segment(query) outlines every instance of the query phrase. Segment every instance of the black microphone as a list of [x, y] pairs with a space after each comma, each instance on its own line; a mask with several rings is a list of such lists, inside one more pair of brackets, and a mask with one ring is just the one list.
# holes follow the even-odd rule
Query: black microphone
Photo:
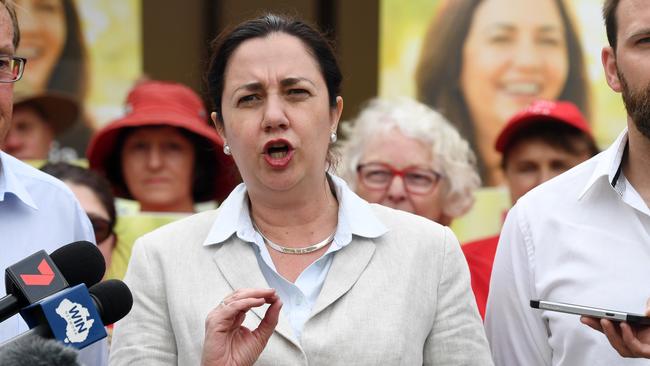
[[24, 338], [0, 349], [0, 365], [9, 366], [41, 366], [81, 366], [78, 360], [78, 352], [73, 348], [65, 346], [56, 340], [46, 339], [33, 335], [34, 336]]
[[5, 287], [8, 294], [0, 299], [0, 323], [14, 315], [22, 308], [60, 291], [71, 285], [85, 284], [91, 286], [99, 282], [103, 277], [105, 270], [105, 262], [101, 253], [94, 244], [86, 241], [79, 241], [61, 247], [48, 256], [46, 252], [42, 250], [37, 252], [7, 268], [5, 274]]
[[90, 294], [97, 309], [104, 325], [109, 325], [114, 323], [121, 319], [129, 313], [133, 304], [133, 299], [131, 291], [123, 281], [115, 279], [109, 279], [92, 286], [89, 290]]

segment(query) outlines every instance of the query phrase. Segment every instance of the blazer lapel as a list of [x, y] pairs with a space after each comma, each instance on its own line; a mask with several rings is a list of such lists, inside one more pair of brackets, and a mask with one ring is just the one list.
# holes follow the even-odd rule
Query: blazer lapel
[[334, 254], [334, 258], [328, 274], [311, 314], [311, 317], [313, 317], [330, 305], [347, 292], [354, 285], [365, 269], [373, 256], [375, 249], [375, 244], [371, 239], [361, 238], [353, 238], [351, 243]]
[[[233, 289], [248, 288], [268, 288], [269, 286], [260, 269], [254, 250], [255, 250], [251, 245], [233, 236], [229, 239], [223, 242], [213, 257], [220, 271], [225, 279]], [[298, 344], [294, 337], [292, 329], [288, 320], [281, 311], [278, 324], [275, 330], [290, 341], [297, 345]], [[251, 311], [258, 316], [260, 320], [264, 317], [268, 305], [254, 308]]]

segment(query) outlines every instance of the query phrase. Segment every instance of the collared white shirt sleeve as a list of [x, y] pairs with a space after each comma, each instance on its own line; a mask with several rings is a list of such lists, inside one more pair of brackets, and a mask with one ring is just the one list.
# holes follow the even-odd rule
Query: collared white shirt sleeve
[[493, 267], [487, 304], [485, 326], [495, 365], [551, 365], [552, 351], [548, 344], [546, 327], [539, 316], [529, 307], [529, 299], [537, 299], [533, 283], [530, 257], [534, 256], [533, 249], [530, 244], [532, 238], [528, 235], [530, 228], [527, 222], [516, 205], [509, 211], [502, 230], [494, 262], [500, 264]]

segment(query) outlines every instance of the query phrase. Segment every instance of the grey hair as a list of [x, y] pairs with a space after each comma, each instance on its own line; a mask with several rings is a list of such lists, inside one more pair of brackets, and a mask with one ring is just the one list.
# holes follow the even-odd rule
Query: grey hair
[[474, 202], [474, 192], [481, 184], [476, 165], [476, 158], [467, 141], [463, 139], [455, 128], [439, 113], [429, 107], [410, 98], [401, 97], [388, 99], [375, 98], [368, 102], [355, 120], [343, 122], [341, 128], [349, 138], [342, 146], [342, 161], [339, 172], [352, 188], [356, 190], [357, 176], [357, 167], [366, 149], [366, 144], [374, 136], [382, 132], [396, 129], [404, 135], [421, 141], [431, 148], [433, 159], [432, 168], [442, 173], [447, 189], [442, 209], [444, 213], [453, 218], [463, 215], [471, 208]]

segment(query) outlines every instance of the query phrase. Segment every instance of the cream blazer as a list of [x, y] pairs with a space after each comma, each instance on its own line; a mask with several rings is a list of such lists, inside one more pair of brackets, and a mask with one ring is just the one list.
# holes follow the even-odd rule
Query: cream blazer
[[[371, 239], [354, 236], [351, 243], [337, 252], [311, 315], [305, 324], [301, 340], [295, 339], [288, 320], [281, 314], [278, 326], [256, 364], [265, 365], [492, 365], [487, 341], [470, 287], [469, 272], [457, 240], [450, 229], [418, 216], [377, 205], [371, 205], [372, 209], [390, 231], [379, 238]], [[206, 316], [227, 295], [239, 288], [263, 288], [268, 287], [259, 267], [251, 244], [242, 241], [234, 235], [219, 245], [202, 246], [218, 211], [209, 211], [172, 223], [142, 237], [135, 244], [125, 279], [133, 294], [134, 306], [130, 313], [115, 325], [109, 365], [200, 365]], [[244, 325], [252, 329], [257, 327], [266, 310], [266, 306], [248, 312]]]

